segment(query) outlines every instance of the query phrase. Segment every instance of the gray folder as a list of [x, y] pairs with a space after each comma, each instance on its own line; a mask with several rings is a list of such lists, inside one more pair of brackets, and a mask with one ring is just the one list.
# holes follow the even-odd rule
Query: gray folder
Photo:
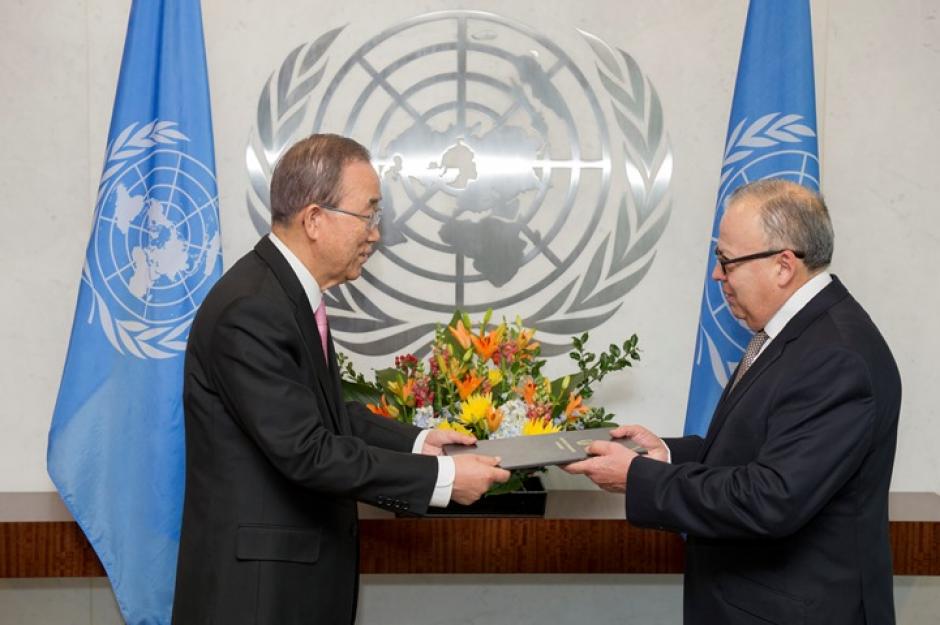
[[599, 428], [577, 431], [567, 431], [551, 434], [523, 436], [491, 440], [480, 440], [475, 445], [469, 446], [456, 444], [443, 446], [444, 455], [453, 456], [470, 453], [501, 457], [500, 467], [507, 469], [522, 469], [563, 464], [585, 459], [588, 455], [586, 449], [591, 442], [598, 440], [605, 440], [618, 443], [640, 454], [645, 454], [647, 450], [630, 439], [626, 438], [611, 439], [610, 432], [615, 428]]

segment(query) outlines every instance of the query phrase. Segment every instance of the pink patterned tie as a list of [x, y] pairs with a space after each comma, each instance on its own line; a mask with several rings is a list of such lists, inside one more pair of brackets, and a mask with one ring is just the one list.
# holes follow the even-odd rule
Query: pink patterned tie
[[315, 318], [320, 337], [324, 358], [328, 363], [327, 333], [328, 335], [328, 324], [325, 306], [325, 302], [321, 298], [321, 302], [315, 312]]

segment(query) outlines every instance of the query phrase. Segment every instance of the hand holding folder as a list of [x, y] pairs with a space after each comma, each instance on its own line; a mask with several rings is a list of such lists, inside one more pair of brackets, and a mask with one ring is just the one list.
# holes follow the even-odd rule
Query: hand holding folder
[[618, 443], [639, 454], [647, 453], [646, 449], [628, 438], [611, 438], [610, 433], [614, 428], [598, 428], [596, 429], [566, 431], [552, 434], [536, 435], [477, 441], [476, 445], [445, 445], [443, 449], [444, 455], [453, 456], [464, 454], [482, 454], [501, 458], [500, 467], [511, 470], [566, 464], [588, 458], [586, 449], [593, 441], [602, 440]]

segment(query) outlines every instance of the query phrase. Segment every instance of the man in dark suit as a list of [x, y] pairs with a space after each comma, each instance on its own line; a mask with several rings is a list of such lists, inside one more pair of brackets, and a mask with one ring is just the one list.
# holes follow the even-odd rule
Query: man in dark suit
[[373, 415], [358, 403], [343, 404], [334, 352], [321, 306], [323, 290], [358, 277], [378, 238], [380, 186], [365, 147], [337, 135], [314, 135], [289, 149], [278, 163], [271, 181], [272, 231], [218, 281], [200, 308], [191, 329], [185, 363], [186, 486], [173, 617], [174, 625], [303, 625], [352, 623], [355, 617], [358, 576], [357, 500], [393, 510], [421, 514], [431, 505], [474, 502], [495, 482], [504, 482], [510, 474], [496, 467], [498, 459], [480, 456], [440, 457], [444, 443], [472, 443], [474, 438], [440, 430], [424, 431]]
[[584, 473], [605, 489], [626, 493], [626, 516], [632, 524], [687, 534], [684, 610], [685, 624], [751, 624], [888, 625], [894, 623], [891, 552], [889, 544], [888, 493], [894, 459], [901, 392], [900, 378], [892, 354], [871, 319], [835, 276], [826, 271], [834, 247], [831, 223], [822, 197], [794, 183], [771, 179], [746, 185], [732, 194], [720, 226], [713, 279], [720, 281], [730, 310], [757, 334], [717, 406], [706, 439], [695, 436], [662, 440], [641, 426], [623, 426], [615, 435], [632, 436], [651, 450], [648, 458], [639, 457], [618, 445], [597, 442], [590, 451], [598, 456], [567, 467], [573, 473]]

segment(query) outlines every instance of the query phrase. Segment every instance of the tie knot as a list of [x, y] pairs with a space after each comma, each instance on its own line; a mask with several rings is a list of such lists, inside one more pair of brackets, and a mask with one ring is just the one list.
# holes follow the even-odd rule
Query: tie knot
[[769, 337], [767, 333], [762, 330], [753, 335], [746, 348], [736, 376], [733, 381], [732, 388], [736, 385], [755, 361], [762, 347]]
[[747, 347], [747, 351], [749, 352], [753, 350], [756, 354], [767, 340], [768, 336], [764, 330], [760, 330], [752, 336]]

